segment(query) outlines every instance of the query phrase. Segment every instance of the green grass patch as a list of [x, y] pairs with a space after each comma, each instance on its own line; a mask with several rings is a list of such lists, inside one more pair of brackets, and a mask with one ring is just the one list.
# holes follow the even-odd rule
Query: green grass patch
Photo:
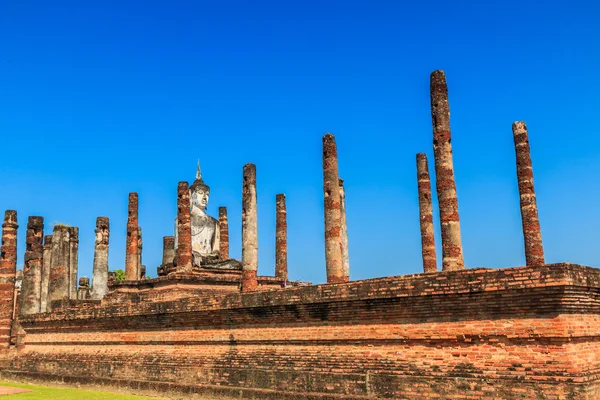
[[129, 400], [152, 399], [149, 397], [136, 396], [97, 391], [84, 390], [69, 388], [44, 387], [18, 383], [6, 382], [0, 382], [0, 386], [21, 388], [25, 389], [34, 390], [31, 392], [2, 396], [2, 400], [6, 399], [23, 400], [84, 400]]

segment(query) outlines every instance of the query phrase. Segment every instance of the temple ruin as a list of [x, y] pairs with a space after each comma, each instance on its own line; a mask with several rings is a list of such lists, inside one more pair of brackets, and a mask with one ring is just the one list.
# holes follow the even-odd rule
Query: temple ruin
[[[5, 211], [0, 254], [0, 355], [2, 375], [9, 376], [224, 395], [239, 398], [274, 399], [432, 399], [600, 399], [600, 385], [596, 370], [600, 363], [600, 269], [567, 263], [545, 264], [537, 207], [527, 127], [523, 121], [512, 124], [525, 249], [526, 265], [502, 269], [467, 268], [464, 262], [457, 193], [452, 154], [448, 89], [444, 71], [433, 71], [430, 82], [435, 183], [440, 219], [437, 229], [434, 222], [432, 185], [426, 153], [416, 155], [416, 194], [418, 198], [423, 265], [421, 273], [351, 281], [345, 187], [338, 170], [338, 153], [335, 136], [329, 132], [322, 137], [325, 285], [289, 280], [286, 194], [276, 195], [275, 266], [259, 266], [257, 189], [260, 185], [255, 164], [241, 166], [242, 250], [238, 258], [230, 252], [227, 207], [219, 206], [218, 219], [205, 213], [210, 191], [198, 163], [195, 180], [172, 185], [178, 206], [173, 232], [164, 232], [162, 261], [155, 278], [147, 279], [142, 259], [142, 231], [138, 218], [138, 193], [129, 193], [126, 238], [110, 235], [109, 217], [98, 216], [95, 232], [80, 232], [76, 226], [54, 225], [51, 235], [44, 236], [44, 218], [38, 215], [20, 219], [27, 229], [22, 284], [16, 266], [17, 210]], [[78, 277], [78, 235], [95, 236], [93, 278]], [[108, 251], [112, 240], [122, 240], [127, 244], [124, 264], [109, 267], [125, 270], [125, 280], [118, 280], [109, 272]], [[438, 266], [434, 232], [441, 229], [441, 271]]]

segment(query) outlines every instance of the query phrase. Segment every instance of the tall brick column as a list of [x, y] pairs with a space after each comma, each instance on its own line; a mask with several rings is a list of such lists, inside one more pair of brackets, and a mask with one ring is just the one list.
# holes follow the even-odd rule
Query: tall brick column
[[537, 266], [545, 264], [540, 225], [533, 181], [533, 174], [527, 128], [524, 121], [513, 122], [512, 126], [516, 155], [517, 173], [520, 203], [525, 249], [526, 262], [527, 266]]
[[25, 315], [32, 314], [40, 312], [41, 296], [41, 283], [43, 256], [43, 217], [37, 216], [29, 216], [28, 221], [26, 235], [26, 248], [24, 260], [23, 279], [20, 298], [20, 314]]
[[139, 260], [139, 248], [138, 217], [138, 194], [134, 192], [129, 193], [128, 210], [127, 232], [126, 245], [126, 255], [125, 278], [127, 280], [138, 280]]
[[8, 348], [10, 343], [12, 322], [14, 317], [15, 301], [16, 262], [17, 256], [17, 212], [14, 210], [6, 210], [2, 227], [2, 235], [0, 251], [0, 348]]
[[348, 233], [347, 229], [346, 208], [345, 196], [344, 181], [340, 177], [339, 181], [340, 203], [340, 218], [341, 234], [342, 256], [343, 274], [349, 278], [350, 274], [349, 256], [348, 245]]
[[162, 265], [172, 264], [175, 259], [175, 236], [163, 236], [163, 252]]
[[142, 227], [138, 225], [138, 261], [137, 266], [138, 264], [137, 273], [137, 279], [140, 280], [145, 273], [143, 275], [142, 271], [142, 252], [143, 248], [142, 235]]
[[286, 280], [288, 279], [287, 245], [287, 222], [286, 199], [285, 194], [276, 194], [276, 240], [275, 271], [275, 277]]
[[96, 219], [95, 240], [93, 267], [93, 276], [91, 298], [98, 300], [102, 299], [108, 292], [107, 281], [108, 283], [108, 262], [109, 240], [110, 231], [109, 218], [101, 216]]
[[41, 277], [41, 289], [40, 312], [47, 312], [48, 297], [49, 277], [51, 265], [52, 255], [52, 235], [44, 235], [43, 256], [43, 265]]
[[229, 259], [229, 235], [228, 222], [227, 207], [219, 207], [218, 211], [219, 213], [218, 217], [220, 229], [220, 257], [223, 259]]
[[420, 224], [422, 248], [423, 269], [425, 273], [437, 272], [437, 266], [434, 233], [432, 197], [430, 177], [428, 166], [428, 161], [425, 153], [418, 153], [416, 157], [417, 167], [418, 193], [420, 217]]
[[178, 200], [177, 229], [176, 269], [176, 273], [181, 274], [187, 274], [192, 273], [193, 269], [192, 237], [191, 232], [191, 208], [189, 187], [188, 182], [183, 181], [178, 183], [178, 187], [177, 196]]
[[258, 286], [257, 278], [258, 258], [258, 239], [257, 216], [256, 168], [255, 164], [249, 163], [243, 166], [243, 186], [242, 209], [242, 262], [243, 266], [242, 275], [242, 291], [248, 291], [255, 290]]
[[71, 229], [63, 225], [55, 225], [53, 230], [51, 263], [49, 275], [49, 282], [47, 306], [47, 311], [53, 311], [52, 301], [61, 300], [70, 295], [69, 291], [70, 281], [70, 269], [69, 271], [71, 249], [70, 242], [70, 235]]
[[448, 98], [448, 92], [445, 74], [441, 69], [431, 73], [430, 84], [432, 123], [434, 136], [434, 156], [436, 176], [436, 186], [440, 213], [442, 244], [443, 270], [458, 270], [465, 269], [462, 248], [457, 197], [452, 154], [450, 123], [450, 114]]
[[349, 280], [348, 276], [344, 275], [342, 252], [341, 225], [341, 200], [339, 188], [338, 159], [335, 138], [331, 133], [327, 133], [323, 138], [323, 162], [324, 184], [324, 204], [325, 226], [325, 247], [327, 278], [327, 283], [345, 282]]
[[79, 234], [79, 227], [69, 227], [69, 253], [70, 251], [69, 260], [69, 299], [77, 299], [78, 267], [78, 256]]

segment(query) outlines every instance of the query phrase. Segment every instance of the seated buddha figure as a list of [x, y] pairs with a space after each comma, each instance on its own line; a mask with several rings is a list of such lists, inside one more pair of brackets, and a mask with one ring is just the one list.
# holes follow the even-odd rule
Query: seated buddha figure
[[[220, 256], [220, 224], [218, 220], [210, 216], [206, 213], [206, 209], [210, 193], [210, 187], [203, 182], [199, 162], [196, 174], [196, 179], [190, 187], [191, 217], [191, 228], [193, 261], [194, 265], [209, 268], [241, 269], [241, 265], [237, 260], [229, 259], [222, 259]], [[175, 246], [177, 247], [177, 225], [175, 228], [176, 242]]]

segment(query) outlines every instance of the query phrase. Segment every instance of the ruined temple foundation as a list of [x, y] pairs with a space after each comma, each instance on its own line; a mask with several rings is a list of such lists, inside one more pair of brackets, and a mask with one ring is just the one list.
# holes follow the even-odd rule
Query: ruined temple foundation
[[27, 315], [20, 321], [26, 332], [23, 345], [4, 372], [22, 377], [55, 378], [75, 382], [120, 384], [136, 388], [163, 389], [267, 399], [364, 399], [387, 398], [420, 400], [424, 398], [465, 399], [510, 399], [535, 398], [598, 399], [600, 386], [596, 372], [600, 366], [600, 301], [595, 294], [600, 290], [600, 270], [571, 264], [560, 264], [497, 270], [479, 269], [381, 278], [328, 285], [286, 288], [275, 291], [201, 295], [182, 300], [140, 301], [71, 308], [50, 314]]

